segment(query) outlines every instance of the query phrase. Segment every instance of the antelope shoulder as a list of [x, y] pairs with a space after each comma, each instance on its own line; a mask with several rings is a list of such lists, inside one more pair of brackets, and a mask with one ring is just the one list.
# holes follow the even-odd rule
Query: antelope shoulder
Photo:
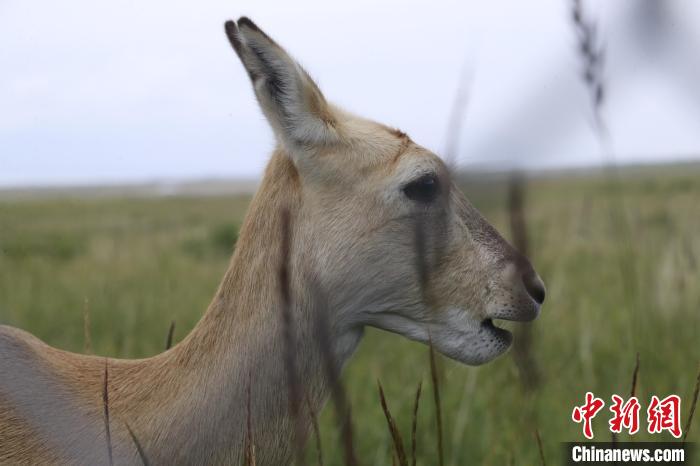
[[[29, 333], [7, 326], [0, 326], [0, 464], [66, 464], [104, 464], [108, 462], [103, 420], [99, 411], [99, 392], [89, 399], [84, 399], [72, 389], [75, 385], [66, 381], [67, 371], [63, 370], [62, 364], [74, 362], [99, 362], [96, 358], [64, 352], [51, 347]], [[120, 448], [115, 448], [116, 455]], [[104, 448], [96, 447], [105, 444]]]

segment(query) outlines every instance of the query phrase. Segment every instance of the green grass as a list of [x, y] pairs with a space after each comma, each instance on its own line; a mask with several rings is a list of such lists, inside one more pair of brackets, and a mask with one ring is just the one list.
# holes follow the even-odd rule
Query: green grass
[[[684, 424], [700, 360], [700, 172], [696, 166], [625, 172], [614, 187], [600, 175], [547, 178], [529, 182], [526, 205], [532, 260], [548, 286], [548, 296], [542, 315], [533, 325], [534, 354], [543, 376], [540, 388], [532, 393], [523, 393], [512, 358], [507, 355], [481, 368], [466, 367], [441, 358], [446, 464], [529, 465], [540, 463], [533, 429], [539, 428], [548, 464], [559, 464], [562, 452], [560, 442], [582, 439], [581, 428], [570, 420], [571, 411], [589, 389], [608, 402], [611, 393], [629, 394], [635, 353], [640, 352], [641, 366], [637, 391], [644, 411], [651, 395], [679, 394], [683, 399]], [[142, 357], [163, 350], [170, 320], [177, 321], [175, 340], [181, 339], [204, 312], [226, 267], [248, 199], [228, 197], [72, 200], [60, 199], [0, 200], [0, 322], [26, 329], [54, 346], [74, 351], [83, 351], [83, 312], [89, 306], [93, 351], [116, 357]], [[343, 375], [352, 406], [358, 453], [364, 464], [391, 464], [391, 442], [374, 381], [381, 379], [390, 408], [409, 450], [412, 402], [419, 379], [423, 381], [423, 395], [419, 415], [418, 448], [420, 464], [435, 465], [435, 432], [427, 348], [391, 334], [370, 330]], [[466, 180], [466, 190], [471, 200], [508, 237], [508, 221], [501, 184]], [[320, 418], [326, 465], [343, 464], [330, 404]], [[609, 440], [607, 407], [594, 421], [596, 439]], [[700, 441], [700, 421], [696, 420], [688, 440]], [[650, 440], [652, 436], [640, 432], [635, 440]], [[669, 435], [653, 437], [669, 441]]]

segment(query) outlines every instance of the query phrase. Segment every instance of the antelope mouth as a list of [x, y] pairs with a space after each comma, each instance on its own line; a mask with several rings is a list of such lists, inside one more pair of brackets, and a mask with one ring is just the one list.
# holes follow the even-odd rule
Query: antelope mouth
[[494, 324], [493, 319], [487, 318], [482, 321], [480, 326], [483, 331], [500, 342], [509, 346], [512, 342], [513, 337], [511, 332], [505, 329], [499, 327]]
[[494, 320], [511, 321], [523, 323], [531, 322], [539, 316], [540, 306], [532, 301], [531, 305], [519, 310], [518, 312], [514, 312], [503, 309], [496, 312], [489, 317], [482, 320], [479, 326], [482, 333], [488, 336], [490, 342], [497, 342], [503, 345], [507, 348], [512, 344], [513, 336], [511, 332], [494, 324]]

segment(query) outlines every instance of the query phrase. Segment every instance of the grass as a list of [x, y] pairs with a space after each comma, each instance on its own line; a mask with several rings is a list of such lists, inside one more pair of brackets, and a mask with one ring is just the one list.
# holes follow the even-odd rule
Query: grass
[[[528, 182], [526, 207], [530, 256], [549, 288], [542, 315], [532, 326], [532, 351], [542, 378], [537, 391], [522, 391], [516, 366], [509, 354], [481, 368], [466, 367], [440, 357], [439, 367], [445, 465], [480, 464], [486, 465], [560, 463], [561, 442], [582, 439], [580, 427], [570, 421], [571, 409], [582, 401], [587, 389], [608, 402], [612, 393], [628, 396], [637, 351], [641, 362], [635, 389], [644, 411], [651, 395], [679, 394], [683, 399], [682, 426], [688, 419], [700, 356], [700, 166], [620, 171], [621, 213], [633, 232], [622, 246], [608, 207], [612, 193], [605, 176], [553, 176]], [[81, 352], [85, 349], [85, 326], [89, 326], [93, 353], [117, 357], [142, 357], [162, 352], [171, 321], [176, 323], [173, 339], [178, 341], [191, 329], [209, 303], [226, 268], [248, 198], [232, 196], [78, 200], [62, 199], [0, 200], [0, 323], [22, 327], [56, 347]], [[423, 402], [414, 416], [417, 383], [432, 381], [428, 348], [391, 334], [369, 329], [359, 350], [342, 375], [352, 411], [355, 449], [361, 464], [391, 464], [394, 446], [373, 380], [379, 379], [398, 431], [405, 440], [411, 438], [414, 418], [420, 418], [416, 435], [417, 464], [436, 465], [437, 449], [435, 403]], [[505, 182], [465, 179], [466, 193], [487, 218], [507, 236], [509, 229]], [[342, 441], [331, 406], [318, 415], [324, 465], [343, 465]], [[609, 441], [607, 408], [593, 420], [596, 439]], [[315, 441], [307, 445], [307, 464], [316, 464]], [[700, 426], [691, 426], [687, 442], [700, 442]], [[652, 436], [639, 432], [634, 440], [671, 439], [670, 435]], [[635, 268], [626, 277], [620, 264], [633, 263]]]

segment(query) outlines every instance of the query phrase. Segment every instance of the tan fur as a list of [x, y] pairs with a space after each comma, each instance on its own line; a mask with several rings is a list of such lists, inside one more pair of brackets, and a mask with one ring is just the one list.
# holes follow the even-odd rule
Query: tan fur
[[[431, 337], [438, 351], [469, 364], [484, 363], [505, 351], [510, 343], [508, 334], [488, 326], [485, 319], [531, 320], [540, 308], [530, 295], [523, 280], [542, 286], [533, 270], [466, 201], [437, 157], [400, 132], [347, 113], [327, 103], [319, 89], [286, 53], [247, 19], [237, 24], [227, 23], [227, 33], [252, 78], [256, 94], [275, 132], [279, 142], [246, 216], [230, 266], [204, 317], [183, 341], [165, 353], [143, 360], [119, 360], [68, 353], [51, 347], [21, 330], [0, 326], [0, 464], [108, 464], [102, 396], [106, 363], [108, 369], [110, 426], [115, 464], [140, 464], [137, 451], [126, 430], [127, 423], [138, 438], [152, 464], [241, 464], [246, 426], [246, 389], [250, 384], [253, 433], [258, 466], [285, 464], [290, 458], [293, 426], [288, 409], [279, 291], [283, 210], [291, 213], [290, 269], [293, 323], [297, 341], [295, 358], [304, 389], [318, 413], [330, 391], [322, 369], [325, 356], [315, 342], [315, 312], [326, 312], [333, 360], [341, 367], [353, 353], [367, 324], [425, 342]], [[406, 197], [402, 187], [426, 173], [435, 174], [442, 188], [439, 198], [429, 205], [420, 205]], [[425, 283], [421, 282], [416, 246], [416, 227], [424, 229]], [[269, 85], [272, 79], [281, 79], [283, 87]], [[324, 295], [323, 309], [319, 309], [319, 291]]]

